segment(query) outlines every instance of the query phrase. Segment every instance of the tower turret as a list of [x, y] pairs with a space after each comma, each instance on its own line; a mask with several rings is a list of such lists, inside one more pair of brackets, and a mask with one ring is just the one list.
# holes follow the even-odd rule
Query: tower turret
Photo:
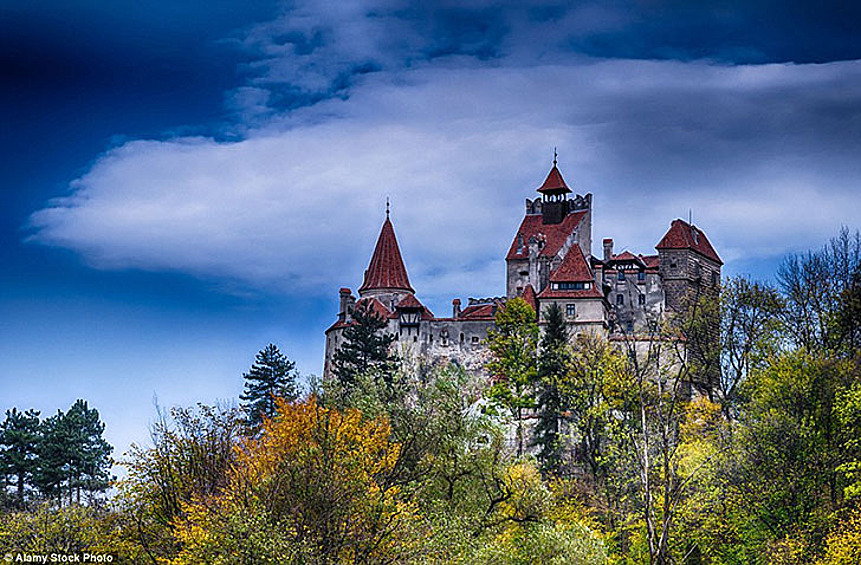
[[358, 290], [360, 298], [375, 297], [383, 304], [392, 309], [406, 295], [414, 295], [414, 290], [410, 284], [406, 269], [399, 248], [392, 223], [387, 209], [386, 219], [383, 225], [367, 270], [364, 274], [364, 282]]

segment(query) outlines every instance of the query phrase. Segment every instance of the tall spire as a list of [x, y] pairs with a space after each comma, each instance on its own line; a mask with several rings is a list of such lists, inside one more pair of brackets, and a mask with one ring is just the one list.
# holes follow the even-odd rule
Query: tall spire
[[414, 293], [409, 281], [407, 273], [399, 248], [392, 224], [389, 218], [389, 207], [387, 201], [387, 216], [380, 233], [368, 268], [365, 272], [364, 281], [359, 289], [359, 293], [376, 290], [403, 290]]

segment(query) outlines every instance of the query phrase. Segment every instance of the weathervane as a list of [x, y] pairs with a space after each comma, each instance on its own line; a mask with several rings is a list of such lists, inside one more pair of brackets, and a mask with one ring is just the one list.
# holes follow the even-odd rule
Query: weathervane
[[389, 197], [387, 197], [386, 200], [386, 216], [387, 220], [389, 220], [390, 212], [390, 206]]
[[554, 148], [554, 157], [553, 162], [554, 168], [557, 164], [557, 149], [555, 145]]

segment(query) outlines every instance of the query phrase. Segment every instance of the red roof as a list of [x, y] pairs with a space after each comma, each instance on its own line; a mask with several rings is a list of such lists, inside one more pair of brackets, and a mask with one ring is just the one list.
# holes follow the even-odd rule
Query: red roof
[[708, 258], [720, 264], [723, 264], [703, 232], [697, 228], [680, 219], [677, 219], [672, 222], [669, 230], [662, 239], [656, 246], [657, 250], [666, 249], [691, 249]]
[[536, 298], [536, 294], [532, 285], [528, 284], [521, 294], [521, 298], [529, 304], [537, 314], [538, 310], [538, 306]]
[[356, 304], [356, 308], [368, 308], [380, 317], [384, 319], [388, 318], [392, 318], [397, 315], [376, 298], [372, 297], [366, 297], [358, 300]]
[[538, 188], [537, 191], [545, 194], [563, 194], [572, 192], [565, 182], [555, 163], [541, 187]]
[[550, 299], [565, 298], [570, 299], [605, 298], [602, 292], [593, 286], [589, 289], [577, 290], [552, 290], [550, 285], [538, 294], [538, 299]]
[[659, 255], [655, 255], [643, 256], [641, 254], [641, 258], [645, 264], [647, 268], [655, 269], [659, 267]]
[[415, 292], [410, 285], [406, 269], [402, 259], [391, 221], [387, 218], [382, 228], [372, 257], [368, 268], [365, 272], [364, 281], [358, 292], [374, 289], [400, 289]]
[[593, 275], [579, 245], [575, 244], [569, 250], [566, 254], [561, 264], [550, 274], [550, 282], [585, 282], [593, 280]]
[[396, 306], [396, 308], [409, 309], [420, 309], [422, 312], [422, 319], [425, 320], [433, 319], [433, 313], [426, 307], [413, 295], [409, 294], [402, 299]]
[[623, 253], [613, 256], [613, 261], [639, 261], [638, 257], [634, 255], [629, 251], [625, 250]]
[[[528, 243], [530, 238], [534, 236], [543, 236], [545, 246], [540, 250], [540, 255], [549, 256], [555, 256], [566, 240], [576, 228], [587, 212], [583, 211], [577, 211], [566, 216], [561, 223], [544, 225], [542, 215], [525, 215], [506, 257], [507, 260], [528, 258]], [[519, 243], [518, 239], [522, 236], [523, 240], [522, 251], [518, 254]]]
[[459, 319], [482, 320], [493, 320], [496, 308], [495, 304], [489, 303], [491, 304], [486, 304], [469, 306], [460, 312]]

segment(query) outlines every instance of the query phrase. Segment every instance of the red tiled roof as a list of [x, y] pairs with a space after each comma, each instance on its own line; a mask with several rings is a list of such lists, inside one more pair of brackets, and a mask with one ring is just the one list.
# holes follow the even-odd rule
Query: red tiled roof
[[460, 312], [459, 319], [482, 320], [491, 320], [494, 318], [495, 310], [495, 304], [483, 304], [481, 305], [469, 306]]
[[641, 255], [640, 257], [645, 264], [647, 268], [652, 269], [657, 269], [659, 266], [659, 255], [651, 255], [645, 256]]
[[677, 219], [672, 222], [669, 230], [655, 248], [659, 250], [664, 249], [691, 249], [708, 258], [720, 264], [723, 264], [721, 260], [702, 231], [697, 228], [680, 219]]
[[555, 163], [543, 184], [536, 191], [546, 194], [561, 194], [570, 193], [571, 191], [564, 180]]
[[396, 313], [392, 311], [376, 298], [374, 297], [360, 298], [356, 303], [356, 308], [368, 308], [384, 319], [396, 317]]
[[575, 244], [569, 249], [560, 265], [550, 274], [550, 282], [585, 282], [593, 280], [593, 275], [579, 245]]
[[374, 289], [400, 289], [415, 292], [410, 285], [406, 269], [402, 259], [391, 221], [387, 218], [382, 228], [372, 257], [368, 268], [365, 272], [364, 281], [358, 292]]
[[521, 298], [525, 301], [532, 307], [534, 311], [538, 312], [538, 308], [535, 291], [532, 285], [528, 284], [521, 294]]
[[423, 306], [417, 299], [413, 294], [408, 294], [395, 306], [398, 308], [422, 308]]
[[[543, 235], [545, 243], [539, 255], [554, 256], [587, 213], [586, 211], [577, 211], [566, 216], [560, 224], [544, 225], [542, 215], [526, 215], [521, 224], [507, 254], [506, 260], [528, 258], [528, 242], [531, 237]], [[518, 253], [518, 236], [523, 236], [523, 251]]]
[[425, 306], [413, 295], [409, 294], [402, 299], [396, 306], [396, 308], [411, 309], [421, 309], [422, 313], [422, 319], [425, 320], [433, 319], [433, 313]]
[[638, 257], [634, 255], [629, 251], [625, 250], [624, 252], [613, 257], [613, 261], [639, 261]]
[[538, 299], [551, 299], [564, 298], [571, 299], [604, 298], [602, 292], [593, 286], [592, 288], [581, 290], [552, 290], [549, 286], [538, 294]]

